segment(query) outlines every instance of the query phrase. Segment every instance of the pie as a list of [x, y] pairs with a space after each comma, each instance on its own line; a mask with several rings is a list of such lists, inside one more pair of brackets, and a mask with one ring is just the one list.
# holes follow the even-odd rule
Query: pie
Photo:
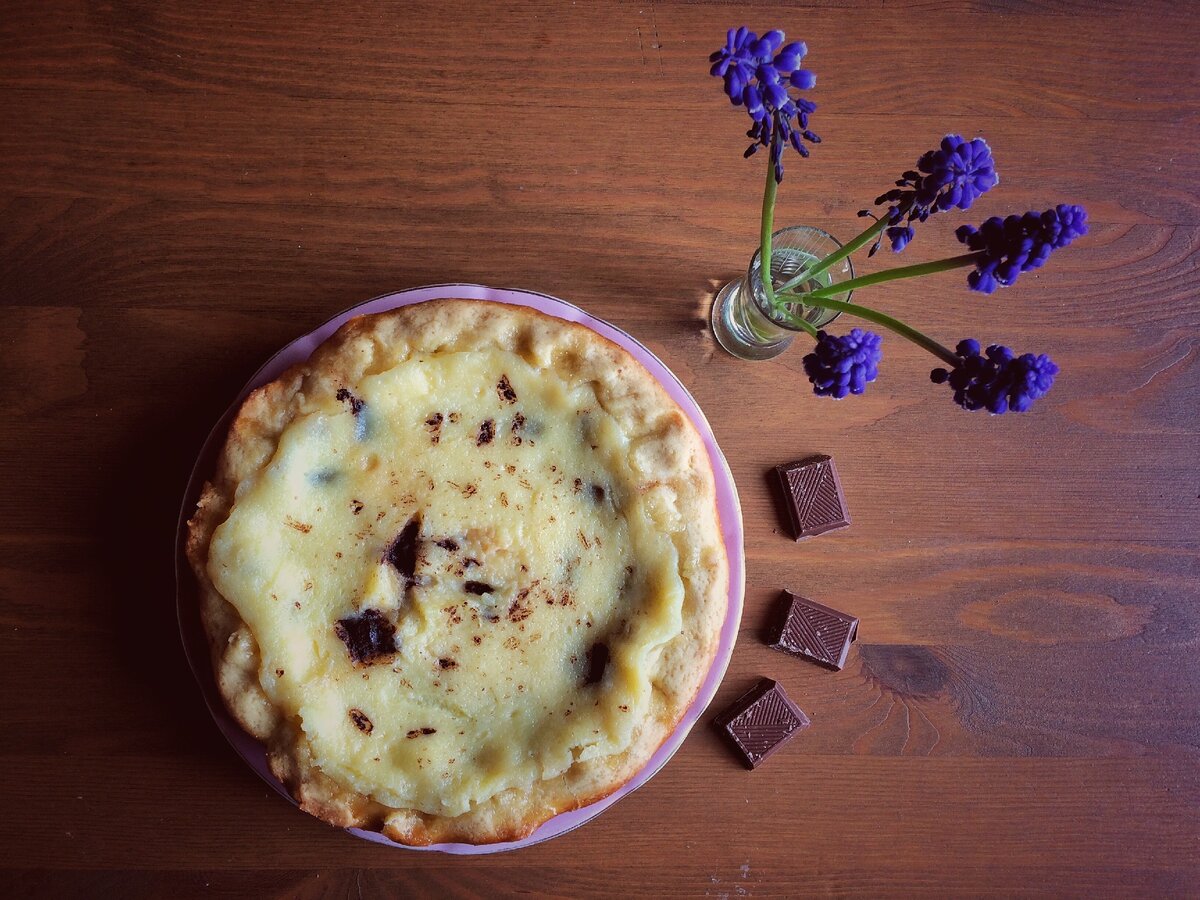
[[727, 610], [728, 571], [707, 451], [691, 423], [652, 376], [624, 350], [587, 328], [521, 307], [473, 300], [439, 300], [350, 320], [304, 362], [250, 395], [241, 406], [189, 525], [187, 553], [195, 573], [219, 691], [234, 718], [265, 745], [271, 769], [306, 811], [334, 825], [375, 830], [402, 844], [519, 840], [552, 816], [607, 796], [640, 770], [680, 721], [710, 667]]

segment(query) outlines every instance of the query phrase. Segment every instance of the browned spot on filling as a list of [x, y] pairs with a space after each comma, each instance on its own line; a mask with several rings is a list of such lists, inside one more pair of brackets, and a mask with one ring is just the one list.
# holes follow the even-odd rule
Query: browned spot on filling
[[584, 682], [586, 686], [601, 682], [610, 657], [608, 646], [600, 641], [591, 646], [587, 652], [587, 665]]
[[430, 435], [432, 444], [438, 444], [440, 440], [440, 433], [443, 421], [443, 417], [442, 413], [438, 412], [432, 414], [424, 423], [427, 431]]
[[397, 571], [405, 583], [406, 588], [415, 582], [415, 571], [417, 563], [421, 522], [418, 517], [413, 517], [404, 527], [388, 548], [385, 554], [385, 561], [391, 564]]
[[363, 509], [365, 505], [363, 502], [356, 499], [351, 499], [351, 506], [353, 514], [356, 515], [360, 514]]
[[574, 479], [573, 488], [575, 493], [581, 493], [583, 484], [582, 479], [578, 477]]
[[511, 426], [511, 441], [514, 446], [518, 446], [522, 444], [523, 439], [522, 434], [525, 428], [526, 420], [522, 413], [517, 413], [514, 417]]
[[308, 534], [312, 529], [313, 525], [300, 522], [294, 519], [290, 517], [285, 517], [285, 524], [289, 527], [294, 529], [303, 534]]
[[512, 387], [506, 374], [502, 374], [497, 384], [497, 392], [500, 399], [506, 403], [515, 403], [517, 399], [517, 395], [515, 391]]
[[509, 506], [509, 501], [505, 492], [500, 492], [499, 498], [501, 505], [506, 508]]
[[492, 443], [495, 433], [495, 425], [494, 420], [488, 419], [481, 423], [476, 442], [477, 446], [482, 446]]
[[591, 545], [587, 537], [581, 529], [578, 532], [578, 536], [585, 550], [590, 549]]
[[495, 590], [491, 585], [480, 581], [469, 580], [464, 583], [464, 590], [468, 593], [478, 596], [491, 593]]
[[370, 734], [373, 729], [373, 724], [368, 716], [359, 709], [352, 707], [349, 711], [349, 717], [356, 728], [365, 734]]
[[457, 668], [457, 663], [454, 659], [448, 658], [440, 658], [438, 661], [439, 668], [444, 670]]
[[594, 483], [591, 487], [593, 500], [597, 503], [602, 503], [605, 499], [606, 494], [605, 489], [601, 486]]
[[335, 624], [335, 632], [346, 646], [352, 660], [357, 665], [370, 665], [391, 659], [397, 649], [395, 627], [378, 609], [367, 609], [359, 614], [338, 620]]
[[445, 538], [436, 542], [436, 545], [441, 548], [450, 552], [456, 552], [459, 548], [459, 544], [454, 540], [450, 538]]
[[467, 557], [463, 559], [462, 564], [464, 568], [477, 567], [481, 565], [481, 564], [476, 558], [472, 557]]
[[482, 640], [481, 636], [476, 635], [472, 637], [473, 643], [477, 645], [481, 644]]
[[425, 735], [431, 735], [436, 733], [436, 729], [429, 727], [421, 727], [423, 728], [413, 729], [407, 732], [406, 737], [410, 739], [416, 738]]
[[285, 675], [285, 670], [281, 668], [276, 668], [275, 673], [277, 678], [281, 678]]
[[532, 614], [532, 608], [524, 603], [531, 590], [530, 588], [526, 588], [519, 592], [508, 611], [507, 616], [510, 621], [515, 623], [523, 621]]
[[457, 412], [450, 412], [448, 416], [449, 422], [454, 425], [460, 421], [460, 414]]
[[477, 486], [473, 484], [467, 484], [461, 491], [463, 497], [468, 498], [477, 493]]

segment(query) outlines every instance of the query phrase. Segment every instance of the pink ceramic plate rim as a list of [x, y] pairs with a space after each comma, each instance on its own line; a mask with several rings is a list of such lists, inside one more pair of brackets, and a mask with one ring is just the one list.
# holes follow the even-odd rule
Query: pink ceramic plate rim
[[526, 838], [518, 841], [483, 845], [446, 843], [414, 848], [391, 841], [379, 833], [350, 828], [345, 830], [365, 840], [409, 850], [431, 850], [467, 855], [500, 852], [537, 844], [579, 827], [645, 783], [673, 756], [715, 695], [728, 666], [739, 629], [744, 593], [743, 527], [739, 500], [730, 469], [700, 408], [680, 381], [653, 353], [628, 334], [566, 302], [550, 296], [529, 291], [496, 289], [470, 284], [442, 284], [410, 289], [377, 297], [342, 312], [313, 331], [287, 345], [258, 370], [208, 436], [191, 475], [178, 524], [176, 564], [178, 617], [185, 652], [211, 713], [224, 736], [247, 764], [280, 794], [294, 803], [290, 794], [269, 770], [263, 745], [241, 729], [226, 710], [216, 688], [187, 562], [183, 554], [184, 527], [196, 502], [203, 479], [214, 463], [219, 438], [224, 434], [235, 409], [252, 390], [278, 377], [285, 369], [304, 360], [343, 323], [354, 316], [385, 311], [406, 305], [447, 297], [486, 300], [529, 307], [558, 318], [583, 324], [629, 351], [655, 377], [690, 418], [703, 439], [715, 476], [718, 508], [730, 566], [730, 581], [727, 613], [714, 662], [693, 702], [673, 733], [631, 781], [598, 802], [551, 818]]

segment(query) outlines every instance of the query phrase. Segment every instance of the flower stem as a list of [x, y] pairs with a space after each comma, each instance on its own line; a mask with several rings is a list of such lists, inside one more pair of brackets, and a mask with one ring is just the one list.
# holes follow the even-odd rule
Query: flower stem
[[[760, 272], [765, 295], [771, 304], [775, 306], [775, 293], [772, 282], [771, 267], [773, 220], [778, 184], [774, 177], [773, 152], [768, 147], [767, 160], [767, 170], [762, 209], [760, 235]], [[779, 137], [777, 131], [772, 136], [772, 145]]]
[[811, 279], [821, 274], [837, 263], [844, 259], [874, 240], [888, 225], [886, 216], [873, 223], [873, 224], [849, 242], [820, 260], [811, 267], [804, 269], [779, 289], [786, 292], [803, 281]]
[[974, 252], [941, 260], [909, 266], [898, 267], [832, 284], [802, 296], [801, 302], [814, 306], [813, 299], [826, 298], [858, 289], [896, 280], [923, 276], [967, 266], [974, 265], [981, 252]]
[[857, 316], [886, 328], [911, 341], [941, 359], [953, 368], [962, 361], [953, 351], [921, 332], [886, 314], [868, 307], [827, 298], [816, 298], [812, 295], [784, 295], [780, 299], [803, 303], [821, 308], [831, 309]]

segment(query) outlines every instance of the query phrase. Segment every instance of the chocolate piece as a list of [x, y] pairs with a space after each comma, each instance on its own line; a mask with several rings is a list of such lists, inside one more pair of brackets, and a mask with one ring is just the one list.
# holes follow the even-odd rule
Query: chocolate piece
[[491, 593], [495, 590], [491, 585], [480, 581], [469, 580], [464, 583], [464, 590], [468, 593], [478, 596]]
[[795, 541], [849, 525], [850, 521], [841, 484], [832, 458], [825, 454], [775, 467], [781, 484]]
[[447, 538], [436, 541], [436, 545], [441, 548], [450, 552], [456, 552], [459, 548], [458, 542], [451, 538]]
[[442, 424], [444, 419], [443, 414], [439, 412], [430, 415], [425, 421], [425, 427], [431, 438], [431, 443], [435, 445], [440, 442]]
[[345, 644], [353, 662], [359, 665], [370, 665], [390, 659], [396, 653], [395, 627], [378, 609], [367, 609], [357, 615], [338, 620], [335, 624], [335, 633]]
[[395, 568], [405, 583], [405, 589], [416, 582], [415, 572], [417, 561], [419, 542], [420, 520], [414, 516], [403, 528], [386, 551], [385, 558]]
[[349, 709], [349, 716], [354, 726], [367, 735], [373, 731], [373, 724], [369, 718], [360, 709], [354, 708]]
[[338, 401], [348, 403], [355, 421], [354, 432], [355, 439], [361, 441], [366, 439], [368, 428], [367, 416], [365, 412], [366, 405], [364, 401], [356, 397], [346, 388], [340, 388], [335, 396]]
[[589, 648], [586, 655], [587, 661], [587, 670], [585, 674], [585, 686], [599, 683], [602, 679], [610, 658], [610, 651], [606, 644], [598, 642]]
[[335, 397], [340, 402], [346, 402], [349, 404], [352, 414], [356, 416], [360, 414], [365, 404], [362, 400], [356, 397], [347, 389], [343, 387], [337, 391]]
[[764, 679], [715, 720], [738, 750], [749, 768], [756, 768], [799, 731], [810, 724], [810, 720], [791, 700], [778, 683], [770, 679]]
[[785, 590], [778, 619], [769, 644], [773, 648], [817, 663], [838, 671], [844, 666], [850, 645], [857, 637], [858, 619]]
[[436, 734], [436, 729], [431, 727], [423, 727], [418, 729], [413, 729], [407, 732], [406, 737], [411, 739], [425, 735]]
[[508, 379], [506, 374], [502, 374], [497, 384], [497, 392], [499, 397], [503, 402], [511, 404], [516, 402], [517, 396]]
[[477, 439], [477, 446], [482, 446], [491, 443], [494, 437], [495, 432], [494, 427], [494, 420], [488, 419], [481, 423]]

